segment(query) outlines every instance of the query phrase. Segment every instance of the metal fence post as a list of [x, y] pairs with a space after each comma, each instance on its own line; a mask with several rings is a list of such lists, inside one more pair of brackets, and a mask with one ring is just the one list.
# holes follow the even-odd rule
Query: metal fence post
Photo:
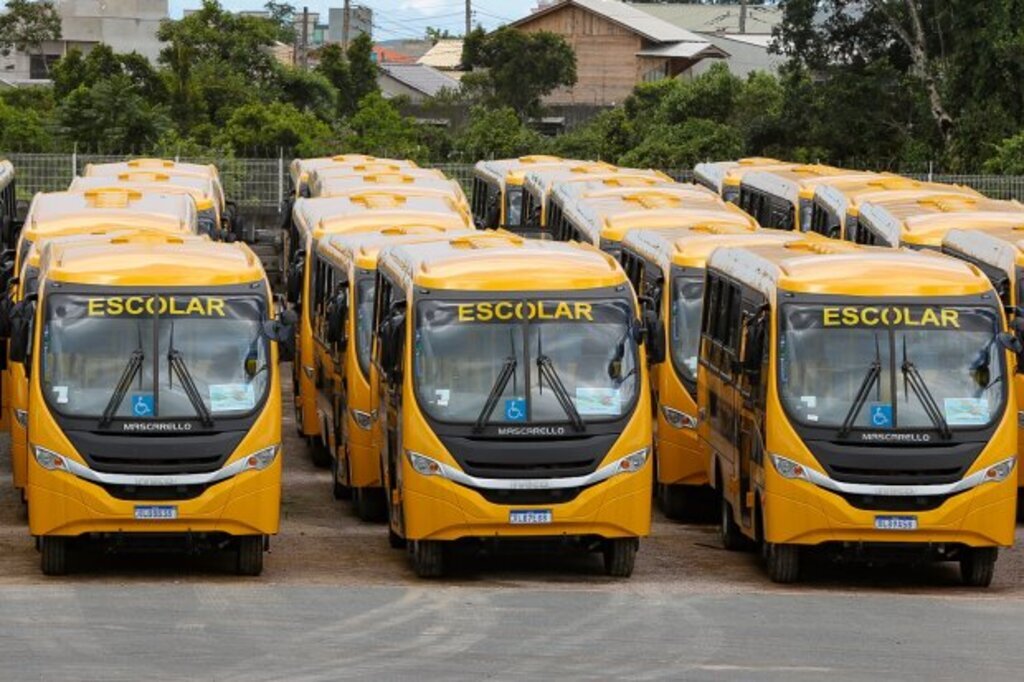
[[77, 175], [77, 143], [75, 141], [71, 158], [71, 175], [72, 181]]
[[283, 209], [284, 183], [284, 171], [283, 148], [279, 148], [278, 171], [277, 211], [280, 214]]

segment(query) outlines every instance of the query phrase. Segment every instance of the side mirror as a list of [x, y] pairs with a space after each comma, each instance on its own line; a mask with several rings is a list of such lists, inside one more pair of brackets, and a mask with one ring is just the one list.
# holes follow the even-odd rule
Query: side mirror
[[305, 260], [305, 250], [298, 250], [295, 255], [288, 271], [286, 297], [288, 302], [293, 305], [299, 302], [303, 285]]
[[383, 372], [390, 383], [398, 383], [401, 379], [400, 366], [403, 347], [405, 323], [405, 312], [401, 309], [395, 309], [382, 325], [379, 338], [380, 348], [380, 362]]
[[34, 300], [23, 300], [12, 307], [10, 318], [10, 343], [8, 356], [11, 361], [22, 363], [26, 362], [30, 355], [32, 338], [32, 330], [35, 314], [36, 304]]
[[648, 364], [660, 364], [665, 361], [666, 356], [664, 323], [653, 309], [647, 308], [643, 311], [642, 325], [647, 353]]
[[1017, 334], [1006, 332], [1002, 332], [997, 335], [997, 340], [999, 344], [1003, 349], [1008, 350], [1016, 354], [1021, 354], [1024, 350], [1024, 343]]
[[281, 310], [275, 319], [264, 321], [261, 331], [264, 337], [271, 341], [277, 342], [279, 346], [279, 361], [283, 362], [290, 361], [294, 358], [295, 334], [295, 327], [298, 317], [292, 310]]

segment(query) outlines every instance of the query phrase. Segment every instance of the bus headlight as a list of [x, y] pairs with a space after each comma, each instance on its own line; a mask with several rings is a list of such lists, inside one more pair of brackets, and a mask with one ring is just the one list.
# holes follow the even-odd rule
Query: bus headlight
[[984, 480], [986, 482], [999, 482], [1003, 481], [1009, 477], [1015, 468], [1016, 457], [1014, 456], [1006, 459], [993, 465], [986, 470]]
[[696, 429], [698, 424], [697, 420], [694, 416], [667, 406], [663, 404], [661, 408], [664, 417], [667, 423], [674, 428], [679, 429]]
[[442, 468], [439, 462], [434, 459], [407, 449], [407, 455], [412, 468], [418, 473], [425, 476], [429, 476], [442, 475]]
[[786, 479], [795, 479], [810, 480], [807, 470], [802, 464], [777, 454], [771, 454], [770, 457], [777, 472]]
[[364, 430], [371, 430], [373, 423], [374, 417], [372, 413], [365, 412], [360, 410], [352, 409], [351, 413], [354, 421], [358, 427]]
[[39, 465], [48, 470], [67, 470], [67, 466], [62, 455], [40, 446], [33, 446], [34, 457]]
[[272, 465], [277, 456], [280, 449], [280, 445], [274, 445], [250, 454], [246, 459], [246, 469], [251, 470], [262, 471]]
[[27, 429], [28, 417], [28, 411], [20, 409], [15, 409], [14, 412], [15, 418], [18, 424], [22, 427]]
[[618, 462], [617, 473], [632, 473], [640, 470], [644, 465], [648, 458], [649, 449], [645, 448], [632, 453], [621, 458]]

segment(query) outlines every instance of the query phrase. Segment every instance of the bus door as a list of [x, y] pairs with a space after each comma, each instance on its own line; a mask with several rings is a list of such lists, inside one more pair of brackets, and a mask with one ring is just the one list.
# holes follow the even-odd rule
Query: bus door
[[764, 424], [767, 393], [765, 389], [768, 376], [768, 354], [767, 333], [770, 317], [770, 309], [763, 295], [742, 286], [741, 293], [738, 338], [737, 369], [734, 380], [737, 413], [739, 417], [737, 427], [738, 431], [739, 493], [741, 522], [750, 529], [752, 521], [752, 513], [755, 507], [753, 471], [763, 468], [765, 433]]
[[376, 300], [374, 356], [379, 378], [380, 405], [378, 414], [382, 422], [383, 433], [381, 457], [389, 518], [392, 528], [404, 536], [404, 520], [401, 513], [400, 491], [401, 487], [401, 409], [406, 327], [406, 303], [403, 289], [393, 284], [383, 273], [378, 272]]

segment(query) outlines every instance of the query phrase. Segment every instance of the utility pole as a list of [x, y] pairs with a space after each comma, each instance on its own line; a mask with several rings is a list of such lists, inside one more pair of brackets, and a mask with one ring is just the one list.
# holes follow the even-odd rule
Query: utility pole
[[301, 65], [303, 70], [308, 70], [308, 24], [309, 14], [308, 7], [304, 6], [302, 14], [302, 29], [301, 34], [302, 40]]
[[349, 43], [349, 37], [351, 26], [351, 5], [350, 0], [344, 0], [343, 21], [343, 29], [342, 44], [343, 50], [347, 51]]
[[748, 0], [741, 0], [740, 6], [739, 25], [739, 34], [746, 34], [746, 22], [747, 16]]
[[472, 0], [465, 0], [465, 30], [464, 37], [468, 37], [472, 29]]

